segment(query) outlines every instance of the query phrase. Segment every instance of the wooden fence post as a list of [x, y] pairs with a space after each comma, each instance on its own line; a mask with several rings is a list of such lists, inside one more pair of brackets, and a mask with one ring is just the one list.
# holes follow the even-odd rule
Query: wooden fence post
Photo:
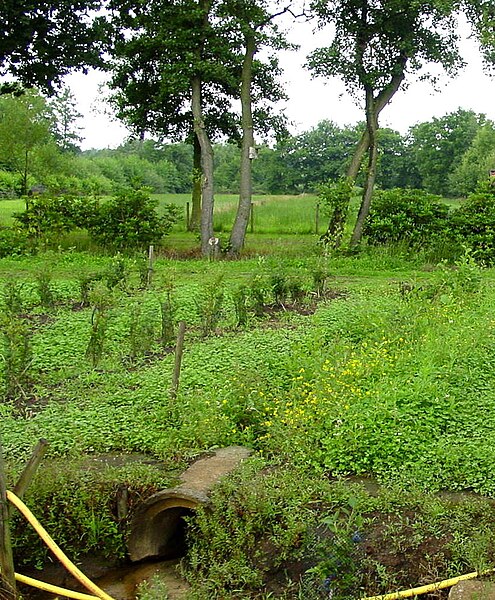
[[175, 352], [175, 361], [171, 387], [170, 394], [172, 400], [175, 400], [177, 396], [179, 385], [181, 366], [184, 345], [185, 331], [186, 325], [184, 321], [180, 321], [179, 324], [177, 340]]
[[153, 276], [154, 266], [154, 246], [150, 244], [149, 248], [148, 257], [147, 282], [148, 289], [151, 285]]
[[0, 441], [0, 567], [1, 571], [0, 578], [0, 597], [3, 597], [1, 593], [4, 589], [8, 595], [6, 597], [18, 598], [17, 597], [14, 566], [10, 534], [10, 513], [8, 501], [6, 495], [7, 488], [6, 485], [6, 475], [4, 463], [1, 438]]
[[14, 493], [20, 498], [22, 498], [26, 490], [32, 481], [39, 466], [42, 458], [48, 447], [48, 441], [42, 438], [33, 450], [31, 457], [23, 471], [13, 490]]

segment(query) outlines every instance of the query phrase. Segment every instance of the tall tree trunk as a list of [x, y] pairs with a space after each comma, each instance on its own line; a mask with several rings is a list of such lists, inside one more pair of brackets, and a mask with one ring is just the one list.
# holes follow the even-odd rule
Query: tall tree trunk
[[359, 172], [364, 155], [369, 147], [369, 133], [367, 127], [361, 137], [355, 150], [350, 164], [347, 170], [346, 176], [355, 180]]
[[252, 100], [251, 93], [253, 60], [256, 50], [255, 35], [252, 29], [245, 36], [245, 52], [242, 69], [240, 94], [241, 100], [243, 138], [242, 136], [240, 171], [240, 193], [238, 207], [235, 220], [230, 237], [230, 253], [235, 256], [239, 255], [244, 245], [246, 232], [250, 216], [252, 197], [252, 158], [250, 153], [252, 148], [254, 149], [254, 129], [252, 111]]
[[213, 238], [213, 214], [214, 204], [213, 171], [214, 167], [212, 146], [206, 131], [202, 109], [201, 88], [201, 81], [198, 75], [192, 79], [192, 102], [193, 124], [194, 132], [197, 137], [201, 150], [201, 159], [202, 179], [201, 184], [202, 198], [201, 221], [200, 229], [201, 239], [201, 251], [204, 256], [209, 256], [214, 248], [209, 241]]
[[193, 166], [192, 189], [192, 208], [190, 221], [188, 225], [188, 231], [199, 231], [201, 219], [201, 206], [202, 184], [201, 146], [198, 138], [196, 134], [193, 135]]
[[376, 175], [378, 152], [377, 140], [378, 122], [378, 116], [372, 90], [366, 90], [366, 114], [367, 128], [369, 140], [368, 155], [368, 166], [361, 204], [360, 208], [351, 238], [350, 247], [354, 248], [360, 243], [362, 236], [365, 222], [370, 210]]

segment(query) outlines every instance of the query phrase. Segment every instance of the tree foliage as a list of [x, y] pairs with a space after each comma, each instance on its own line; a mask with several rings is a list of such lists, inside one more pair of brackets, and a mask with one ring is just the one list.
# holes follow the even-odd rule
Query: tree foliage
[[430, 121], [419, 124], [411, 128], [412, 147], [414, 154], [418, 171], [422, 182], [422, 186], [431, 193], [443, 195], [450, 195], [452, 190], [451, 185], [451, 177], [465, 153], [471, 145], [479, 129], [485, 121], [484, 115], [477, 115], [472, 111], [460, 110], [440, 118], [434, 118]]
[[33, 171], [36, 152], [53, 141], [51, 137], [51, 131], [52, 123], [50, 111], [44, 99], [36, 92], [30, 91], [19, 97], [12, 94], [5, 94], [0, 97], [0, 165], [5, 168], [19, 174], [21, 178], [21, 193], [26, 194], [28, 190], [28, 178]]
[[[74, 68], [84, 68], [89, 65], [102, 66], [101, 52], [105, 31], [104, 18], [95, 14], [102, 4], [102, 0], [43, 0], [39, 1], [27, 0], [4, 0], [0, 5], [0, 76], [9, 75], [19, 82], [30, 87], [39, 87], [49, 92], [53, 91], [54, 84], [58, 84], [63, 76]], [[12, 85], [4, 84], [4, 89], [12, 89]]]
[[314, 0], [311, 5], [319, 19], [320, 27], [330, 23], [334, 26], [334, 33], [329, 45], [314, 51], [308, 59], [308, 65], [314, 75], [328, 77], [337, 75], [342, 78], [349, 92], [359, 99], [364, 100], [366, 119], [366, 130], [356, 152], [349, 175], [354, 178], [363, 153], [368, 148], [368, 163], [362, 201], [350, 243], [354, 245], [360, 242], [365, 220], [370, 208], [377, 169], [378, 153], [378, 116], [403, 83], [408, 72], [417, 71], [429, 63], [439, 63], [450, 74], [463, 63], [457, 49], [458, 33], [454, 16], [458, 6], [457, 0], [422, 0], [415, 2], [404, 0]]
[[371, 212], [366, 222], [364, 235], [371, 244], [386, 244], [400, 241], [412, 246], [430, 245], [438, 235], [446, 231], [447, 225], [448, 208], [440, 196], [433, 195], [423, 190], [407, 189], [391, 189], [376, 192]]
[[92, 236], [102, 245], [119, 249], [134, 248], [145, 248], [151, 244], [160, 244], [163, 238], [170, 230], [178, 215], [178, 208], [173, 205], [165, 205], [164, 214], [160, 216], [157, 212], [158, 200], [151, 198], [149, 191], [141, 189], [139, 190], [127, 190], [108, 200], [101, 203], [98, 210], [90, 220], [88, 228]]

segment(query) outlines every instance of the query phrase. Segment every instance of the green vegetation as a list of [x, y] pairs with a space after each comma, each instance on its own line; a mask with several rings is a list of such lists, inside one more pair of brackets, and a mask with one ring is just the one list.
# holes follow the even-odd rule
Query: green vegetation
[[[122, 485], [129, 491], [130, 510], [139, 499], [171, 484], [180, 466], [211, 448], [238, 443], [252, 448], [254, 455], [237, 474], [225, 480], [213, 494], [211, 511], [199, 511], [189, 522], [189, 549], [181, 566], [192, 587], [191, 598], [248, 598], [252, 597], [321, 598], [330, 591], [339, 599], [390, 591], [492, 565], [495, 546], [490, 506], [495, 490], [493, 345], [495, 341], [493, 270], [480, 268], [468, 252], [453, 265], [427, 263], [428, 254], [405, 247], [369, 247], [356, 256], [321, 255], [313, 237], [291, 236], [293, 252], [284, 245], [261, 244], [259, 235], [250, 250], [256, 255], [237, 262], [157, 257], [151, 286], [142, 285], [143, 256], [105, 256], [68, 250], [0, 260], [4, 307], [1, 432], [12, 479], [40, 436], [51, 441], [46, 463], [26, 499], [68, 553], [123, 557], [129, 517], [116, 514], [115, 496]], [[178, 397], [168, 395], [174, 359], [169, 352], [171, 323], [187, 322], [186, 348]], [[46, 553], [17, 517], [14, 524], [17, 563], [41, 565]], [[129, 461], [135, 455], [162, 462], [160, 469]], [[120, 469], [94, 467], [119, 455]], [[175, 233], [185, 242], [194, 245], [193, 234]], [[478, 494], [461, 499], [447, 495], [468, 491]], [[404, 566], [398, 567], [391, 556], [404, 555]]]

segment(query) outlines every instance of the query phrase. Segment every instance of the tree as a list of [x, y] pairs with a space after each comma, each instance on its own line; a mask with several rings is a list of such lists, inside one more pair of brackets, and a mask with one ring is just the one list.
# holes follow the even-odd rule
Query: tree
[[44, 98], [34, 91], [26, 91], [23, 95], [18, 97], [12, 94], [5, 94], [0, 97], [0, 164], [6, 169], [19, 173], [21, 177], [21, 194], [26, 195], [28, 191], [28, 180], [31, 172], [34, 153], [40, 148], [47, 145], [52, 140], [51, 133], [52, 123], [50, 111]]
[[292, 191], [304, 192], [315, 191], [318, 185], [330, 179], [337, 179], [346, 174], [347, 169], [357, 142], [360, 138], [362, 125], [350, 126], [342, 128], [330, 120], [322, 120], [314, 127], [294, 137], [287, 138], [279, 143], [277, 147], [282, 155], [290, 174]]
[[76, 152], [79, 148], [82, 138], [79, 134], [81, 129], [76, 122], [83, 116], [78, 110], [76, 99], [69, 88], [65, 88], [48, 103], [53, 115], [53, 134], [60, 148], [64, 152]]
[[495, 124], [491, 121], [486, 121], [478, 130], [471, 144], [455, 167], [450, 177], [450, 189], [453, 194], [465, 196], [475, 191], [478, 185], [483, 181], [487, 180], [489, 172], [495, 169]]
[[381, 128], [378, 135], [379, 143], [379, 154], [377, 178], [376, 184], [383, 189], [404, 188], [419, 188], [421, 185], [421, 178], [415, 161], [415, 157], [410, 142], [409, 136], [404, 137], [398, 132], [388, 128]]
[[[290, 47], [278, 31], [274, 23], [276, 17], [290, 11], [290, 7], [272, 8], [267, 0], [225, 0], [222, 8], [228, 20], [227, 27], [234, 32], [234, 38], [241, 37], [243, 41], [242, 67], [240, 77], [241, 126], [242, 132], [240, 166], [240, 188], [238, 208], [229, 241], [229, 253], [238, 257], [243, 247], [251, 209], [252, 193], [252, 161], [256, 156], [254, 132], [255, 120], [253, 113], [257, 98], [265, 100], [269, 97], [273, 102], [285, 96], [273, 77], [279, 73], [277, 58], [272, 56], [267, 65], [254, 58], [260, 49], [278, 49]], [[264, 85], [258, 87], [257, 94], [255, 90], [255, 76], [257, 72], [262, 74], [260, 80]]]
[[364, 153], [368, 149], [368, 163], [362, 201], [351, 239], [351, 246], [357, 245], [361, 238], [365, 220], [369, 212], [377, 168], [378, 154], [378, 143], [377, 138], [379, 114], [405, 81], [406, 72], [417, 71], [430, 62], [439, 63], [450, 73], [462, 63], [456, 47], [458, 36], [453, 15], [458, 6], [456, 0], [420, 0], [413, 2], [405, 0], [313, 0], [312, 6], [321, 26], [331, 23], [336, 31], [329, 46], [314, 51], [308, 59], [308, 65], [314, 75], [327, 77], [337, 75], [343, 79], [349, 90], [356, 98], [363, 99], [366, 117], [366, 130], [357, 147], [348, 175], [355, 176]]
[[478, 131], [485, 121], [484, 115], [478, 115], [471, 111], [460, 109], [455, 112], [412, 127], [410, 132], [412, 150], [421, 179], [423, 187], [432, 194], [451, 195], [451, 175], [455, 171], [463, 156], [471, 145]]
[[[204, 254], [210, 251], [209, 241], [213, 236], [213, 153], [210, 139], [219, 131], [233, 133], [235, 128], [230, 109], [230, 100], [237, 92], [234, 71], [239, 62], [231, 51], [229, 38], [217, 27], [213, 27], [210, 22], [215, 4], [212, 0], [176, 0], [172, 2], [153, 0], [144, 6], [133, 0], [114, 4], [115, 42], [112, 49], [112, 63], [113, 75], [111, 86], [115, 91], [114, 100], [118, 108], [118, 115], [137, 130], [175, 139], [189, 138], [194, 144], [196, 168], [200, 157], [202, 174], [201, 183], [202, 206], [201, 213], [201, 247]], [[193, 199], [193, 209], [198, 205]]]
[[[51, 93], [54, 85], [58, 84], [63, 76], [74, 68], [85, 68], [89, 65], [98, 66], [102, 65], [101, 52], [105, 31], [104, 18], [94, 13], [102, 6], [102, 0], [39, 0], [6, 0], [0, 4], [0, 76], [9, 75], [19, 82], [29, 87], [37, 87]], [[10, 92], [15, 86], [11, 84], [3, 84], [0, 88]]]

